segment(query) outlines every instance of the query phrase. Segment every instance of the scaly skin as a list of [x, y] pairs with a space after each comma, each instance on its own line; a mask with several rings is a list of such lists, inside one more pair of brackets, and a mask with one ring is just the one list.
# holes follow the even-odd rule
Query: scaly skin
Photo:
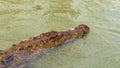
[[35, 58], [40, 57], [43, 55], [47, 54], [48, 53], [53, 49], [54, 49], [62, 44], [67, 40], [76, 38], [81, 37], [83, 37], [85, 33], [86, 34], [88, 31], [89, 33], [89, 27], [86, 25], [82, 24], [77, 27], [71, 30], [60, 32], [53, 31], [41, 34], [39, 36], [28, 39], [30, 40], [21, 41], [21, 42], [17, 44], [13, 44], [12, 47], [5, 50], [0, 50], [0, 68], [25, 68], [25, 65], [24, 64], [30, 61]]

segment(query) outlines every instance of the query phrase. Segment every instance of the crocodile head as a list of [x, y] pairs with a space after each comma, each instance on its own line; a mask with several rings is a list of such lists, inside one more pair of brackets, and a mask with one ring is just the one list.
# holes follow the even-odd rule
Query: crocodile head
[[88, 26], [84, 24], [82, 24], [77, 27], [75, 28], [78, 29], [82, 29], [82, 30], [85, 35], [88, 31], [89, 33], [89, 29], [90, 30]]

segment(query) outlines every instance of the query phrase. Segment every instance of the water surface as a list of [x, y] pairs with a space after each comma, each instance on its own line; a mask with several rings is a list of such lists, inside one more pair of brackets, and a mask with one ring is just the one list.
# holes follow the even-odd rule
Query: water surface
[[34, 68], [119, 68], [120, 66], [120, 28], [119, 30], [120, 24], [120, 1], [118, 0], [0, 0], [0, 49], [4, 50], [5, 49], [10, 48], [13, 43], [17, 43], [22, 40], [38, 35], [41, 33], [46, 32], [51, 30], [55, 30], [59, 31], [66, 30], [68, 26], [76, 26], [83, 23], [83, 24], [87, 24], [90, 28], [90, 32], [87, 36], [82, 39], [77, 40], [68, 46], [58, 50], [58, 51], [41, 59], [36, 61], [34, 65]]

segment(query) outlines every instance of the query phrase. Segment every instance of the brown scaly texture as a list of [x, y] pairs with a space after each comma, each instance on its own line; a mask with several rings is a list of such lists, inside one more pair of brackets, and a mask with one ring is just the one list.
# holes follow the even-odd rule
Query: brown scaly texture
[[0, 68], [26, 68], [23, 66], [25, 66], [24, 64], [28, 62], [32, 59], [38, 57], [39, 57], [48, 53], [53, 49], [54, 49], [62, 44], [66, 41], [70, 39], [78, 38], [79, 37], [83, 37], [85, 33], [86, 34], [88, 31], [89, 33], [89, 27], [86, 25], [82, 24], [80, 25], [72, 30], [71, 30], [60, 32], [53, 31], [41, 34], [40, 35], [29, 39], [30, 40], [21, 41], [21, 42], [17, 44], [13, 44], [11, 48], [9, 48], [6, 50], [0, 50]]

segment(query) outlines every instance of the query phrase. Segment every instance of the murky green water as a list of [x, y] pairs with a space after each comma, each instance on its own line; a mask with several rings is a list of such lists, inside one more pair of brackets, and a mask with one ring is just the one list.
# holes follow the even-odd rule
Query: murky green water
[[76, 26], [82, 23], [89, 25], [90, 29], [91, 29], [89, 35], [84, 38], [80, 40], [78, 40], [67, 46], [50, 55], [46, 56], [43, 58], [35, 62], [34, 67], [37, 68], [120, 68], [120, 17], [120, 0], [0, 0], [0, 49], [4, 49], [8, 48], [12, 45], [11, 44], [19, 42], [21, 40], [27, 39], [27, 38], [38, 35], [41, 33], [46, 32], [52, 30], [58, 30], [56, 31], [67, 30], [68, 25], [69, 26]]

